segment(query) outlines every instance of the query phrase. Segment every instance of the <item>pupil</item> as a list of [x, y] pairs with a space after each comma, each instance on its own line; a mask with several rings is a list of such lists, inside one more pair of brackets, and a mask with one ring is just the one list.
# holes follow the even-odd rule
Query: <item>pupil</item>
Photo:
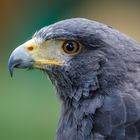
[[73, 43], [69, 43], [66, 45], [66, 49], [69, 51], [73, 51], [74, 50], [74, 46]]

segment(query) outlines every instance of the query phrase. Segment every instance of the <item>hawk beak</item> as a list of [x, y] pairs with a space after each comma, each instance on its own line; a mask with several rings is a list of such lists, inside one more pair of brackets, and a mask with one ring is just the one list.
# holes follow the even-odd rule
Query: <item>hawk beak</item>
[[[42, 45], [37, 43], [36, 43], [35, 39], [32, 39], [26, 42], [22, 45], [16, 48], [12, 53], [9, 59], [8, 66], [11, 77], [13, 76], [14, 67], [15, 68], [23, 68], [23, 69], [27, 68], [31, 69], [29, 68], [42, 68], [40, 69], [44, 68], [44, 65], [61, 65], [65, 63], [63, 62], [62, 62], [55, 60], [49, 60], [49, 58], [47, 58], [47, 56], [49, 52], [45, 52], [47, 51], [44, 49], [43, 50], [44, 46], [42, 48]], [[54, 55], [53, 53], [52, 55]]]
[[14, 67], [15, 68], [31, 68], [33, 66], [34, 62], [34, 61], [31, 56], [26, 50], [24, 45], [20, 45], [22, 46], [17, 47], [12, 53], [10, 57], [8, 62], [8, 66], [11, 77], [13, 76]]

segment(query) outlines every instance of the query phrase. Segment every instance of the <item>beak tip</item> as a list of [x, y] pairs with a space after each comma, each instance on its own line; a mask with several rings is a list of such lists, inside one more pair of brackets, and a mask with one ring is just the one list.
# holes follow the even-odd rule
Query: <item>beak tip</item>
[[13, 77], [13, 69], [12, 69], [10, 70], [9, 70], [11, 78]]
[[13, 72], [14, 68], [12, 62], [11, 64], [11, 59], [9, 59], [8, 66], [9, 72], [11, 77], [13, 77]]

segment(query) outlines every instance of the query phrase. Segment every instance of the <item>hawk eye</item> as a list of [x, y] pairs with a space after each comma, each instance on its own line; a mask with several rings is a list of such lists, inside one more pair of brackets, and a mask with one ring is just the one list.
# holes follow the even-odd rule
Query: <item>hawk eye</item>
[[78, 42], [72, 41], [67, 41], [64, 43], [62, 48], [65, 53], [70, 54], [74, 54], [80, 51], [80, 46]]

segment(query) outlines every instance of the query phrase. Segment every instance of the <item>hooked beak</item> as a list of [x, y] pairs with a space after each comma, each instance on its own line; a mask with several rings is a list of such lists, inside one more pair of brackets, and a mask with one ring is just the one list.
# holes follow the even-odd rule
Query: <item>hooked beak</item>
[[[12, 77], [14, 69], [15, 68], [24, 68], [22, 69], [29, 68], [36, 68], [43, 69], [44, 67], [44, 65], [60, 65], [64, 64], [64, 62], [58, 61], [55, 59], [51, 59], [47, 56], [51, 55], [49, 53], [49, 51], [47, 52], [45, 47], [50, 45], [49, 44], [49, 42], [44, 48], [43, 44], [37, 42], [35, 38], [32, 39], [26, 42], [20, 46], [15, 49], [12, 53], [9, 59], [8, 66], [11, 77]], [[54, 55], [53, 53], [52, 55]]]
[[34, 63], [34, 61], [30, 54], [26, 51], [25, 45], [24, 44], [20, 46], [15, 49], [12, 53], [10, 57], [8, 62], [8, 66], [11, 77], [13, 76], [14, 67], [15, 68], [31, 68]]

